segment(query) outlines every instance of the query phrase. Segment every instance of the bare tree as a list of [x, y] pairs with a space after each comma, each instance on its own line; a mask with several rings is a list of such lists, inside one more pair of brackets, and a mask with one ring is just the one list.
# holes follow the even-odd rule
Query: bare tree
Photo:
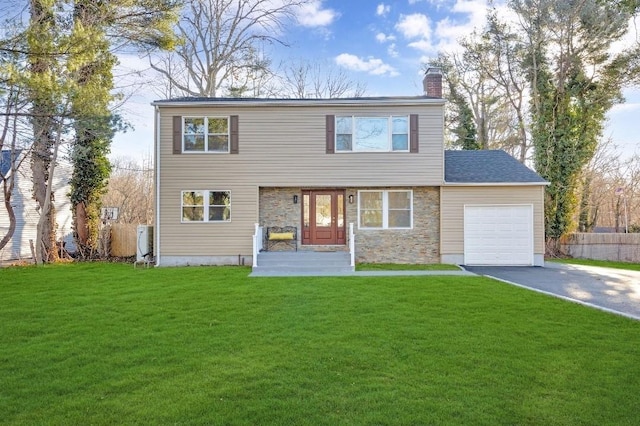
[[623, 158], [620, 152], [611, 139], [600, 142], [595, 154], [583, 172], [581, 193], [578, 217], [577, 218], [579, 232], [593, 232], [596, 227], [612, 228], [617, 232], [624, 230], [627, 221], [630, 228], [635, 224], [640, 225], [640, 212], [638, 208], [640, 204], [640, 155], [636, 154], [630, 157]]
[[[258, 70], [264, 71], [264, 57], [257, 54], [261, 43], [287, 44], [280, 37], [287, 23], [292, 22], [298, 9], [306, 0], [222, 0], [194, 0], [186, 3], [176, 31], [182, 41], [173, 52], [150, 57], [150, 65], [164, 80], [168, 86], [166, 91], [172, 96], [204, 96], [211, 97], [220, 96], [224, 87], [233, 94], [235, 88], [244, 86], [237, 83]], [[251, 92], [254, 89], [244, 87]]]
[[366, 90], [366, 84], [350, 79], [348, 75], [342, 69], [331, 63], [325, 62], [316, 62], [304, 60], [297, 60], [284, 64], [280, 73], [282, 96], [286, 97], [303, 98], [329, 98], [352, 97], [359, 97], [363, 96]]
[[140, 163], [132, 159], [121, 157], [112, 161], [112, 173], [108, 185], [106, 194], [102, 198], [102, 205], [110, 207], [117, 207], [119, 213], [117, 223], [142, 224], [153, 223], [154, 194], [153, 189], [153, 171], [151, 159], [145, 159]]
[[[475, 128], [476, 143], [479, 149], [485, 149], [508, 148], [509, 142], [513, 137], [513, 132], [511, 124], [513, 116], [506, 100], [502, 89], [473, 58], [471, 54], [467, 52], [462, 54], [441, 52], [437, 59], [433, 60], [431, 64], [442, 68], [445, 84], [451, 104], [450, 108], [456, 108], [455, 112], [449, 111], [449, 116], [454, 118], [449, 124], [449, 134], [455, 134], [460, 133], [455, 129], [465, 123], [458, 122], [463, 118], [472, 120]], [[468, 46], [472, 46], [474, 42], [469, 38], [464, 41]], [[471, 114], [462, 114], [467, 108]]]

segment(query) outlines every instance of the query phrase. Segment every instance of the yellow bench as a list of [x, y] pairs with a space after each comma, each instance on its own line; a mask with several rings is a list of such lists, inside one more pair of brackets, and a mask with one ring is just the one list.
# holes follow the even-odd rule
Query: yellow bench
[[293, 246], [297, 252], [297, 227], [292, 226], [288, 226], [282, 227], [274, 226], [272, 227], [267, 227], [266, 238], [265, 250], [268, 251], [272, 249], [276, 245], [281, 244], [285, 244], [289, 246]]

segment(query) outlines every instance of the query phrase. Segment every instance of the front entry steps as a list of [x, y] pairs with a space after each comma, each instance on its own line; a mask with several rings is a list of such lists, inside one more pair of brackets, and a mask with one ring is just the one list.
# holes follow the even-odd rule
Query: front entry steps
[[258, 254], [258, 266], [254, 267], [250, 276], [327, 276], [352, 274], [354, 271], [354, 267], [350, 266], [350, 256], [349, 252], [324, 252], [302, 251], [295, 252], [287, 251], [281, 251], [279, 252], [262, 252]]

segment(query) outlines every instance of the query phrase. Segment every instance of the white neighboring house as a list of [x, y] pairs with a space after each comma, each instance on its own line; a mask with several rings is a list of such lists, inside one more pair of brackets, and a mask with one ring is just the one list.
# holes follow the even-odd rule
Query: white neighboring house
[[[15, 184], [11, 199], [16, 217], [16, 228], [12, 238], [4, 248], [0, 249], [0, 261], [14, 260], [28, 258], [32, 258], [29, 240], [35, 240], [37, 226], [39, 214], [36, 208], [37, 204], [32, 196], [32, 188], [31, 171], [29, 158], [25, 158], [15, 176]], [[70, 187], [69, 183], [71, 176], [72, 168], [68, 161], [60, 158], [54, 172], [53, 186], [55, 193], [55, 201], [57, 228], [57, 240], [66, 242], [66, 249], [73, 252], [72, 213], [69, 195]], [[9, 227], [9, 221], [8, 214], [4, 206], [4, 195], [0, 190], [0, 238], [5, 235]], [[0, 170], [5, 177], [10, 171], [10, 160], [11, 156], [9, 150], [1, 150], [0, 155]], [[23, 153], [19, 153], [18, 157], [22, 158]]]

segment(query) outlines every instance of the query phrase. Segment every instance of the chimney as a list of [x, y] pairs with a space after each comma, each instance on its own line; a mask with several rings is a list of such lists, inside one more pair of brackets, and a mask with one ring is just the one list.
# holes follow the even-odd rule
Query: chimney
[[435, 67], [429, 67], [426, 72], [425, 76], [423, 80], [424, 91], [426, 96], [438, 98], [442, 98], [442, 75], [440, 69]]

